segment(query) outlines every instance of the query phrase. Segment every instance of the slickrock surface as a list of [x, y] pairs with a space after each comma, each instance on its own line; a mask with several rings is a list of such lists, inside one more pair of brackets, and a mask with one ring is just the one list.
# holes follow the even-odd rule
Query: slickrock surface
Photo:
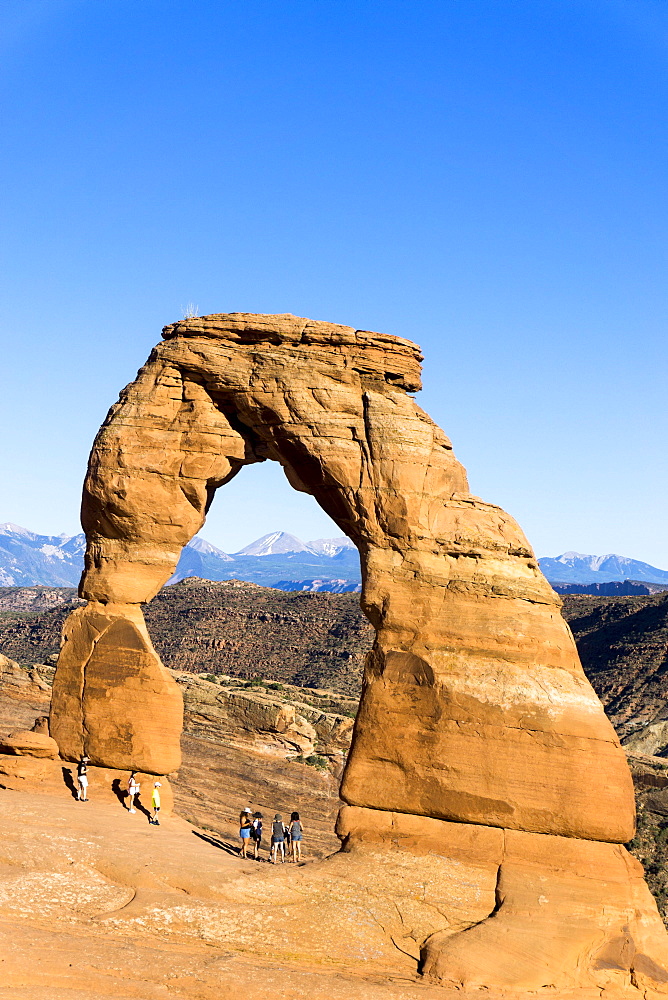
[[[39, 792], [0, 791], [0, 837], [4, 846], [0, 879], [0, 999], [16, 1000], [235, 1000], [249, 991], [259, 1000], [466, 1000], [481, 995], [477, 990], [452, 990], [426, 982], [417, 975], [416, 939], [454, 931], [494, 905], [498, 846], [482, 849], [481, 840], [503, 837], [501, 831], [453, 824], [447, 846], [431, 843], [428, 868], [414, 848], [377, 842], [301, 867], [241, 862], [201, 831], [174, 816], [155, 829], [139, 813], [131, 817], [110, 794], [79, 804], [56, 779]], [[567, 1000], [640, 1000], [642, 993], [632, 987], [617, 987], [612, 969], [608, 987], [594, 992], [577, 988], [549, 989], [536, 994]], [[491, 998], [526, 999], [527, 991], [496, 989], [485, 993]], [[443, 916], [443, 900], [448, 899], [450, 921]], [[476, 898], [471, 900], [471, 884], [478, 886]], [[439, 822], [413, 818], [423, 825]]]
[[109, 795], [78, 804], [55, 777], [40, 793], [0, 790], [0, 837], [4, 846], [0, 876], [0, 996], [79, 1000], [118, 998], [193, 1000], [231, 1000], [249, 991], [258, 999], [395, 998], [441, 997], [443, 991], [416, 984], [415, 961], [394, 946], [390, 935], [401, 925], [395, 909], [383, 899], [382, 877], [373, 887], [363, 865], [349, 866], [343, 877], [339, 861], [319, 869], [243, 862], [178, 818], [167, 819], [159, 828], [149, 826], [141, 812], [132, 817]]
[[[647, 986], [668, 981], [668, 939], [637, 864], [620, 845], [634, 833], [633, 785], [623, 750], [580, 666], [573, 638], [521, 529], [501, 509], [469, 494], [466, 476], [446, 437], [409, 395], [420, 387], [419, 349], [406, 340], [295, 317], [230, 314], [186, 320], [163, 329], [163, 341], [108, 415], [91, 451], [81, 510], [87, 546], [81, 594], [89, 603], [69, 616], [54, 684], [50, 728], [63, 756], [71, 759], [87, 748], [95, 763], [168, 773], [178, 754], [176, 688], [152, 648], [141, 610], [173, 573], [182, 546], [200, 529], [214, 491], [247, 464], [271, 458], [281, 463], [292, 486], [312, 495], [359, 548], [363, 581], [362, 608], [376, 630], [340, 794], [359, 818], [349, 831], [345, 809], [340, 819], [351, 853], [322, 863], [334, 878], [361, 880], [365, 893], [383, 886], [383, 927], [414, 941], [427, 975], [456, 986], [514, 989]], [[335, 930], [330, 946], [343, 958], [360, 915], [348, 914], [348, 939], [339, 953], [340, 915], [306, 878], [303, 892]], [[434, 877], [434, 888], [415, 914], [404, 909], [406, 871]], [[454, 886], [451, 872], [480, 847], [484, 866], [471, 874], [462, 913], [460, 886]], [[408, 816], [409, 842], [388, 837], [379, 855], [373, 848], [378, 826], [394, 829], [394, 815]], [[420, 832], [434, 822], [442, 826], [443, 852], [435, 858], [432, 838]], [[323, 944], [305, 934], [300, 943], [318, 956]], [[286, 948], [295, 948], [295, 930], [281, 924]], [[165, 704], [164, 722], [156, 716], [160, 696]], [[485, 892], [493, 872], [495, 893]]]
[[[71, 916], [71, 899], [81, 888], [68, 882], [66, 896], [53, 894], [54, 884], [40, 866], [30, 885], [49, 889], [57, 926], [32, 923], [41, 896], [35, 895], [32, 913], [20, 923], [4, 924], [0, 904], [0, 954], [11, 954], [14, 963], [7, 972], [9, 982], [26, 982], [19, 977], [30, 969], [29, 983], [49, 984], [28, 996], [58, 997], [57, 986], [82, 992], [68, 993], [67, 997], [148, 996], [156, 989], [155, 972], [168, 978], [157, 981], [176, 990], [176, 996], [211, 996], [205, 989], [226, 989], [245, 975], [262, 990], [274, 984], [286, 998], [323, 996], [329, 983], [334, 997], [341, 988], [341, 997], [375, 995], [363, 992], [376, 984], [388, 991], [378, 996], [402, 997], [407, 986], [406, 977], [393, 974], [391, 961], [385, 974], [357, 979], [358, 972], [346, 965], [345, 974], [335, 963], [327, 962], [324, 970], [291, 955], [287, 964], [267, 964], [267, 956], [258, 956], [257, 946], [237, 952], [235, 944], [226, 953], [226, 968], [231, 964], [230, 979], [222, 975], [219, 962], [211, 961], [211, 933], [205, 920], [197, 928], [208, 943], [202, 948], [185, 949], [180, 938], [175, 948], [172, 921], [161, 914], [152, 927], [152, 938], [147, 942], [145, 929], [119, 941], [114, 935], [105, 933], [106, 922], [86, 917], [73, 926]], [[287, 761], [273, 741], [281, 739], [281, 735], [234, 727], [234, 720], [211, 712], [211, 695], [219, 686], [187, 674], [186, 725], [201, 726], [209, 738], [183, 734], [184, 763], [174, 788], [178, 814], [195, 820], [193, 813], [199, 809], [201, 842], [233, 859], [238, 809], [242, 801], [268, 812], [278, 808], [285, 814], [297, 804], [307, 822], [306, 858], [325, 857], [338, 849], [338, 842], [331, 832], [338, 803], [335, 784], [329, 772], [314, 772], [313, 768]], [[448, 914], [450, 921], [475, 916], [474, 905], [478, 898], [482, 916], [495, 906], [502, 831], [422, 819], [415, 830], [416, 817], [394, 816], [394, 830], [383, 830], [382, 813], [374, 813], [366, 839], [375, 852], [363, 862], [374, 877], [381, 872], [374, 890], [390, 889], [384, 869], [386, 851], [414, 849], [429, 850], [429, 874], [425, 873], [432, 893], [436, 888], [434, 858], [457, 847], [458, 854], [446, 863], [446, 871], [461, 881], [455, 897], [450, 896]], [[127, 838], [129, 818], [118, 827], [119, 817], [125, 816], [115, 796], [108, 791], [113, 775], [98, 769], [91, 769], [91, 804], [77, 806], [64, 817], [66, 826], [54, 830], [54, 799], [68, 798], [62, 781], [53, 781], [53, 766], [49, 761], [52, 778], [31, 786], [26, 806], [21, 805], [18, 827], [11, 835], [32, 846], [16, 856], [25, 870], [27, 854], [32, 860], [37, 825], [45, 831], [43, 836], [60, 843], [66, 830], [68, 863], [72, 862], [72, 846], [82, 836], [88, 849], [93, 841], [102, 849], [122, 847], [132, 859], [138, 856], [137, 842]], [[551, 942], [555, 927], [540, 925], [533, 937], [524, 926], [520, 937], [526, 952], [541, 951], [542, 944]], [[557, 864], [557, 881], [561, 881], [565, 906], [571, 913], [578, 886], [571, 870]], [[140, 840], [137, 872], [147, 874], [147, 863], [163, 876], [160, 852], [147, 862], [141, 851], [146, 829], [142, 823], [130, 827], [129, 832]], [[191, 863], [199, 871], [201, 863], [200, 855], [169, 840], [167, 850], [177, 847], [185, 880]], [[100, 806], [104, 806], [104, 839], [78, 823], [91, 807], [97, 824]], [[5, 701], [10, 702], [15, 712], [23, 709], [22, 724], [27, 725], [32, 709], [15, 697], [4, 698], [7, 686], [0, 683], [0, 709]], [[543, 838], [550, 848], [548, 864], [563, 857], [576, 842], [561, 843], [555, 848], [555, 838]], [[417, 958], [416, 938], [404, 929], [401, 937], [394, 935], [397, 947]], [[648, 767], [665, 771], [668, 763], [645, 757], [641, 763], [644, 782], [654, 773]], [[118, 957], [126, 947], [133, 956], [132, 978], [129, 983], [123, 978], [125, 970]], [[8, 800], [0, 789], [0, 804], [8, 825], [14, 824], [14, 814], [6, 809]], [[497, 847], [491, 856], [482, 847], [483, 839], [493, 833]], [[117, 860], [107, 858], [100, 870], [109, 880]], [[559, 997], [574, 995], [590, 1000], [588, 992], [559, 990]], [[642, 785], [639, 796], [661, 792], [659, 787]], [[170, 979], [164, 969], [188, 971]], [[543, 860], [535, 871], [539, 880], [544, 879]], [[613, 898], [609, 880], [604, 887], [609, 903]], [[208, 918], [217, 923], [222, 917], [208, 909]], [[414, 903], [409, 917], [414, 922], [419, 916]], [[513, 992], [493, 991], [492, 996], [514, 996]], [[400, 881], [406, 883], [407, 870], [402, 864]], [[245, 892], [254, 902], [256, 894], [252, 886]], [[250, 688], [247, 698], [264, 697]], [[95, 984], [93, 993], [86, 993], [84, 984]], [[319, 779], [320, 793], [313, 782], [309, 785], [309, 777]], [[329, 818], [323, 815], [327, 802], [329, 785]], [[419, 934], [420, 923], [412, 925], [413, 934]], [[219, 870], [215, 876], [219, 881], [227, 875]], [[73, 766], [65, 766], [73, 782]], [[406, 910], [401, 915], [410, 931]], [[170, 828], [172, 821], [161, 826], [162, 832]], [[28, 671], [20, 668], [16, 672], [28, 677]], [[12, 989], [11, 998], [24, 995]], [[449, 996], [440, 986], [438, 996]], [[25, 823], [31, 830], [22, 831], [20, 823]], [[127, 773], [122, 776], [121, 787], [125, 787]], [[633, 765], [636, 772], [639, 758], [633, 758]], [[521, 881], [526, 889], [526, 876], [523, 871]], [[0, 871], [0, 901], [2, 897], [2, 875]], [[0, 819], [0, 836], [5, 835]], [[260, 935], [265, 924], [260, 920]], [[468, 993], [457, 991], [458, 998]], [[185, 953], [190, 957], [183, 966]], [[26, 781], [14, 784], [20, 788]]]

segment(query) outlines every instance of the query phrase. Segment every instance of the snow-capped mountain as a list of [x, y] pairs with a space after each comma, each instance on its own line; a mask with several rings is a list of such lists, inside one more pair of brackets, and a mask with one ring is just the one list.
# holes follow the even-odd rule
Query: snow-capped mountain
[[305, 542], [293, 535], [283, 531], [276, 531], [263, 536], [236, 553], [235, 557], [253, 556], [260, 557], [271, 555], [281, 555], [289, 553], [310, 553], [327, 557], [334, 557], [344, 550], [355, 550], [354, 544], [345, 536], [326, 539], [318, 539]]
[[313, 579], [309, 580], [288, 580], [278, 581], [275, 585], [276, 589], [288, 591], [313, 592], [328, 592], [332, 593], [361, 592], [361, 582], [342, 579]]
[[[362, 584], [357, 548], [344, 536], [305, 542], [287, 532], [275, 531], [263, 536], [231, 556], [197, 535], [184, 549], [170, 584], [192, 576], [215, 580], [240, 579], [279, 589], [358, 590]], [[85, 548], [85, 534], [51, 536], [34, 533], [18, 525], [6, 523], [0, 525], [0, 586], [77, 586], [82, 571]], [[552, 584], [576, 584], [585, 585], [629, 581], [668, 585], [668, 572], [643, 562], [614, 554], [600, 556], [566, 552], [556, 557], [546, 557], [539, 560], [542, 571]]]
[[346, 535], [334, 538], [313, 540], [305, 543], [308, 549], [320, 554], [331, 557], [337, 556], [341, 552], [347, 549], [352, 550], [356, 549], [353, 543]]
[[169, 580], [168, 585], [188, 577], [196, 576], [205, 579], [218, 580], [227, 578], [220, 576], [221, 569], [227, 564], [234, 563], [234, 558], [199, 536], [195, 536], [182, 551], [175, 573]]
[[631, 580], [660, 584], [668, 582], [668, 571], [662, 570], [643, 562], [614, 554], [598, 556], [572, 552], [566, 552], [556, 557], [544, 557], [539, 560], [541, 570], [551, 583], [573, 583], [584, 584]]
[[[307, 543], [285, 532], [277, 531], [264, 536], [233, 555], [227, 554], [200, 536], [196, 536], [183, 550], [175, 572], [168, 583], [172, 584], [192, 575], [213, 580], [243, 579], [266, 586], [283, 588], [283, 582], [299, 584], [299, 590], [305, 581], [316, 581], [319, 589], [355, 589], [361, 582], [358, 552], [348, 538], [322, 539]], [[85, 548], [85, 534], [53, 536], [40, 535], [13, 524], [0, 525], [0, 586], [77, 586], [82, 571]]]
[[195, 575], [214, 580], [240, 579], [279, 589], [308, 589], [312, 587], [337, 592], [362, 588], [358, 549], [345, 537], [305, 542], [293, 535], [282, 531], [275, 531], [261, 537], [231, 556], [222, 553], [225, 563], [211, 553], [199, 568], [188, 546], [183, 552], [175, 573], [168, 583], [174, 583], [186, 577]]
[[234, 554], [238, 557], [248, 556], [261, 557], [272, 555], [280, 555], [295, 552], [307, 552], [312, 551], [309, 546], [293, 535], [282, 531], [275, 531], [261, 537]]
[[73, 536], [64, 535], [54, 536], [36, 534], [20, 526], [8, 522], [0, 525], [0, 586], [27, 586], [37, 584], [56, 586], [72, 586], [77, 584], [83, 567], [83, 555], [85, 551], [85, 537], [83, 533]]
[[189, 543], [187, 547], [195, 551], [203, 556], [210, 555], [221, 559], [224, 561], [233, 561], [233, 557], [218, 548], [197, 534]]

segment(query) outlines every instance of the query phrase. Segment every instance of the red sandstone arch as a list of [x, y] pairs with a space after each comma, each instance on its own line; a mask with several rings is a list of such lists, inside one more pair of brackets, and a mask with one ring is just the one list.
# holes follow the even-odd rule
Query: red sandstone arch
[[[519, 527], [505, 512], [468, 494], [466, 476], [444, 434], [416, 404], [411, 394], [420, 387], [420, 350], [409, 341], [295, 317], [231, 314], [184, 320], [165, 328], [162, 342], [113, 406], [92, 448], [81, 515], [88, 542], [81, 593], [90, 603], [69, 618], [54, 687], [51, 728], [63, 754], [73, 760], [84, 748], [96, 764], [165, 774], [179, 766], [180, 695], [152, 649], [140, 609], [171, 576], [183, 545], [200, 529], [214, 492], [249, 462], [279, 460], [293, 488], [310, 493], [360, 550], [363, 579], [362, 607], [377, 631], [343, 784], [339, 831], [349, 847], [398, 836], [429, 844], [437, 822], [444, 838], [464, 836], [497, 859], [511, 901], [473, 935], [436, 934], [424, 943], [424, 963], [435, 975], [463, 982], [498, 983], [488, 965], [514, 927], [518, 870], [531, 869], [536, 887], [549, 867], [549, 850], [590, 842], [572, 858], [575, 897], [585, 883], [587, 864], [608, 864], [618, 909], [602, 936], [609, 941], [625, 907], [649, 913], [652, 907], [618, 847], [634, 834], [634, 809], [630, 775], [619, 742], [580, 666], [570, 631]], [[538, 985], [544, 968], [574, 964], [577, 948], [596, 952], [595, 921], [576, 933], [571, 951], [545, 945], [543, 958], [526, 955], [520, 980], [510, 972], [501, 980], [526, 987]], [[541, 909], [533, 895], [536, 932], [552, 939], [568, 916], [562, 904]], [[657, 941], [661, 938], [655, 910], [648, 920]], [[560, 899], [554, 872], [547, 881]]]

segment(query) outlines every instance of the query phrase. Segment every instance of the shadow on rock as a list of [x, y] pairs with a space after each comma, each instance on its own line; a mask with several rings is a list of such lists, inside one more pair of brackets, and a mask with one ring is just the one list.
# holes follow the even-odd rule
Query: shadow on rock
[[222, 841], [211, 835], [206, 834], [193, 830], [193, 835], [213, 846], [235, 857], [239, 857], [239, 851], [237, 847], [229, 843]]
[[72, 769], [66, 767], [62, 767], [62, 774], [65, 785], [70, 791], [74, 799], [78, 799], [78, 791], [72, 773]]
[[126, 799], [128, 794], [125, 790], [121, 788], [120, 778], [115, 778], [112, 782], [112, 790], [123, 807], [126, 808]]

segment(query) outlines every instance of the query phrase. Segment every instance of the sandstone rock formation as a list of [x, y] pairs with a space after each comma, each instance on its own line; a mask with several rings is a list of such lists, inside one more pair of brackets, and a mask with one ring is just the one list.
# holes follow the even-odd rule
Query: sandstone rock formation
[[[295, 317], [231, 314], [184, 320], [163, 329], [164, 339], [110, 412], [94, 444], [84, 489], [82, 520], [88, 543], [80, 594], [90, 602], [69, 618], [54, 686], [51, 731], [65, 756], [74, 758], [84, 747], [96, 763], [164, 774], [176, 766], [180, 699], [152, 650], [140, 609], [172, 575], [182, 546], [201, 528], [213, 494], [247, 463], [277, 459], [294, 488], [311, 494], [360, 550], [363, 579], [362, 607], [376, 630], [341, 796], [365, 818], [345, 840], [359, 850], [397, 813], [415, 818], [419, 851], [425, 822], [440, 822], [444, 842], [473, 828], [471, 853], [479, 843], [495, 873], [497, 892], [484, 920], [476, 908], [422, 942], [424, 968], [432, 975], [464, 985], [535, 987], [661, 979], [667, 941], [655, 907], [621, 845], [634, 834], [632, 780], [618, 740], [584, 674], [559, 605], [518, 525], [500, 509], [469, 494], [465, 474], [444, 434], [416, 404], [411, 394], [420, 387], [419, 349], [406, 340]], [[551, 940], [539, 953], [520, 939], [533, 923]], [[582, 918], [574, 920], [566, 901], [570, 893]], [[555, 851], [567, 860], [560, 868], [552, 862]]]
[[0, 754], [56, 759], [59, 754], [57, 743], [46, 734], [33, 731], [19, 730], [12, 733], [4, 739], [0, 740]]
[[315, 752], [343, 756], [349, 749], [353, 726], [352, 718], [324, 711], [300, 699], [296, 690], [281, 685], [283, 696], [274, 695], [265, 689], [246, 690], [235, 687], [232, 678], [223, 678], [232, 687], [224, 687], [200, 676], [180, 671], [174, 674], [182, 690], [188, 727], [193, 732], [212, 732], [214, 739], [219, 739], [222, 732], [227, 737], [239, 732], [273, 734], [286, 750], [311, 754]]
[[66, 759], [77, 759], [85, 751], [93, 763], [108, 767], [162, 774], [178, 769], [180, 761], [179, 739], [182, 727], [183, 708], [181, 696], [175, 683], [154, 652], [139, 606], [118, 608], [92, 600], [88, 605], [73, 612], [65, 624], [63, 635], [64, 642], [56, 673], [51, 706], [51, 731]]

